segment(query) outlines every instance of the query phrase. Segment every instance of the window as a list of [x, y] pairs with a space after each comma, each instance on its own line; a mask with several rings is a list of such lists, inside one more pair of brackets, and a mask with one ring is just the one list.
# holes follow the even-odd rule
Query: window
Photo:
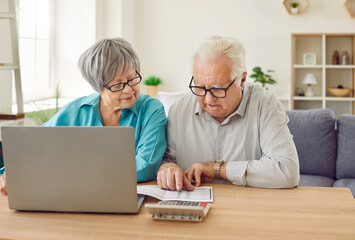
[[51, 21], [51, 16], [52, 0], [18, 0], [19, 5], [18, 12], [19, 34], [19, 48], [21, 71], [21, 76], [24, 101], [27, 101], [49, 97], [54, 95], [53, 85], [51, 79], [51, 30], [52, 26]]

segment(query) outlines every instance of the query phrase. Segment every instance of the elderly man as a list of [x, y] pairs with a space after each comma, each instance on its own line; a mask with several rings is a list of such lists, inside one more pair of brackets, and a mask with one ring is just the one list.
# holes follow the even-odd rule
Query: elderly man
[[236, 39], [214, 36], [204, 41], [200, 46], [194, 56], [193, 73], [189, 86], [192, 91], [172, 106], [169, 112], [167, 127], [167, 137], [168, 145], [163, 162], [158, 171], [157, 180], [159, 186], [164, 189], [181, 190], [183, 186], [188, 190], [193, 190], [192, 180], [199, 186], [203, 182], [208, 182], [224, 180], [235, 185], [270, 188], [291, 188], [297, 185], [299, 180], [299, 163], [296, 149], [292, 137], [287, 126], [288, 118], [282, 106], [275, 96], [264, 88], [246, 82], [246, 76], [244, 48], [240, 42]]

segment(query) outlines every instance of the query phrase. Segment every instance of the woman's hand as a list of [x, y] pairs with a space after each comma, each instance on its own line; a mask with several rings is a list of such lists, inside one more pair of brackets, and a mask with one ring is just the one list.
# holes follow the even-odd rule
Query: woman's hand
[[7, 195], [7, 191], [6, 180], [6, 172], [4, 172], [0, 179], [0, 192], [3, 194]]

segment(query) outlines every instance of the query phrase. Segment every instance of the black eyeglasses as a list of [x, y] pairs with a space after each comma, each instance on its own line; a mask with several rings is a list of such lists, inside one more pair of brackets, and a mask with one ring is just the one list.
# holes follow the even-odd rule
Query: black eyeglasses
[[213, 97], [220, 98], [225, 98], [227, 90], [231, 87], [234, 82], [236, 81], [237, 77], [234, 78], [227, 88], [211, 88], [207, 89], [203, 87], [196, 86], [192, 86], [192, 84], [194, 77], [192, 76], [189, 86], [189, 87], [194, 95], [199, 96], [205, 96], [207, 93], [208, 91]]
[[112, 92], [116, 92], [120, 91], [124, 89], [126, 85], [129, 85], [131, 87], [139, 84], [142, 80], [142, 76], [136, 71], [136, 73], [139, 75], [127, 81], [127, 82], [115, 84], [111, 86], [104, 85], [105, 88]]

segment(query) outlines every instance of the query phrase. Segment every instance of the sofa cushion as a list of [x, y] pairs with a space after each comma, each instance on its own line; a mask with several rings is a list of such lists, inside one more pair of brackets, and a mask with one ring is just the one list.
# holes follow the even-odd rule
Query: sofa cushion
[[332, 178], [321, 176], [313, 175], [309, 175], [301, 174], [300, 177], [299, 186], [311, 186], [328, 187], [332, 187], [334, 183], [334, 179]]
[[354, 197], [355, 197], [355, 179], [349, 179], [343, 178], [345, 179], [340, 179], [335, 181], [333, 186], [336, 187], [345, 187], [350, 188], [351, 192], [352, 192]]
[[167, 92], [159, 91], [157, 94], [157, 99], [161, 101], [163, 105], [165, 110], [166, 116], [168, 116], [168, 113], [171, 106], [182, 97], [187, 93], [181, 92]]
[[293, 110], [287, 111], [289, 118], [288, 128], [293, 135], [299, 158], [300, 164], [300, 170], [301, 174], [315, 175], [333, 178], [335, 177], [335, 166], [337, 146], [337, 142], [335, 127], [335, 116], [333, 111], [329, 109], [313, 109], [309, 110]]
[[338, 147], [336, 165], [336, 179], [345, 178], [355, 178], [355, 116], [346, 114], [339, 116], [337, 127], [338, 133]]

